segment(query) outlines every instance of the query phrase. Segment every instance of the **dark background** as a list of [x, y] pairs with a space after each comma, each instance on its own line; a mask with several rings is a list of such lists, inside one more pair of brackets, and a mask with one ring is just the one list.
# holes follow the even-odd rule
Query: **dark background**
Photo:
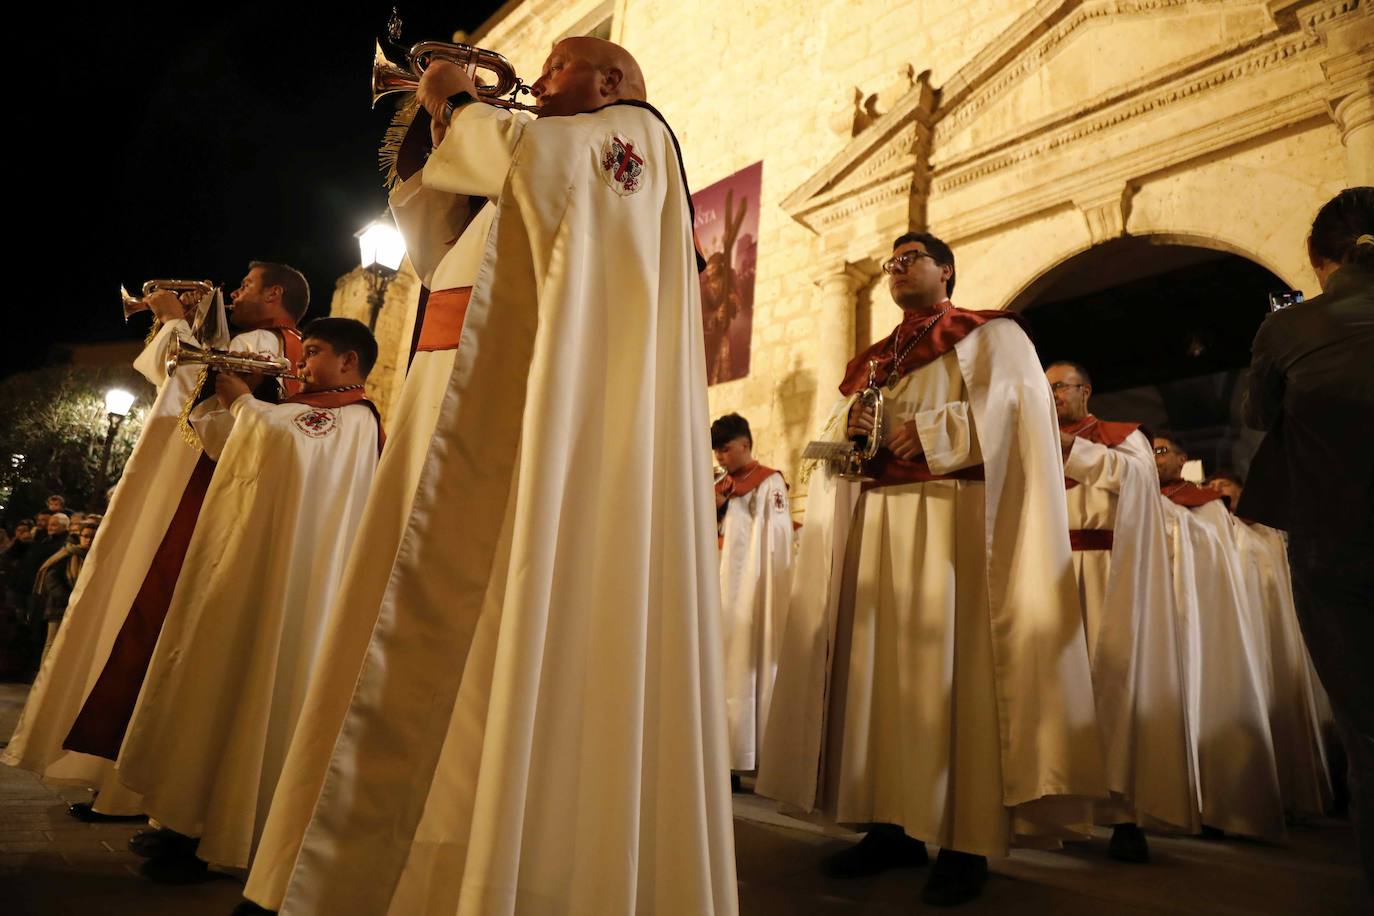
[[[96, 11], [58, 5], [27, 7], [28, 50], [11, 62], [8, 179], [17, 196], [10, 223], [10, 276], [18, 278], [0, 336], [0, 377], [40, 366], [57, 355], [58, 343], [142, 338], [146, 316], [125, 327], [116, 295], [120, 282], [133, 291], [153, 277], [208, 278], [235, 289], [251, 259], [284, 261], [303, 270], [312, 285], [312, 317], [327, 312], [335, 280], [358, 263], [354, 232], [385, 209], [387, 201], [375, 155], [393, 107], [386, 99], [371, 110], [368, 80], [374, 38], [383, 37], [392, 3], [312, 4], [248, 2], [160, 7], [111, 4]], [[455, 29], [474, 30], [501, 5], [496, 1], [401, 4], [405, 45], [424, 39], [449, 40]]]

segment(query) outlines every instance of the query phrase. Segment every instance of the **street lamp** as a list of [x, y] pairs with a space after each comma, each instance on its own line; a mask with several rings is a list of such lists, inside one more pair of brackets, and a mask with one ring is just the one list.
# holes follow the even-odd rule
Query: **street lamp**
[[396, 274], [405, 255], [404, 240], [388, 215], [374, 220], [355, 234], [359, 243], [361, 260], [368, 286], [369, 318], [369, 329], [375, 331], [376, 321], [384, 303], [387, 288]]
[[113, 442], [122, 423], [129, 412], [135, 399], [135, 395], [122, 389], [114, 388], [107, 390], [105, 397], [105, 405], [107, 413], [108, 425], [101, 461], [95, 487], [94, 502], [103, 509], [106, 503], [106, 485]]

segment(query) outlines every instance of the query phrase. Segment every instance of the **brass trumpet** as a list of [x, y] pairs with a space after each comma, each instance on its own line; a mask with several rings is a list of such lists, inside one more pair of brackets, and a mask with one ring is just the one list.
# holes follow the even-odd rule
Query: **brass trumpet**
[[727, 476], [728, 471], [718, 466], [713, 466], [713, 486], [718, 484]]
[[[420, 77], [434, 59], [450, 61], [466, 68], [473, 79], [482, 101], [495, 106], [516, 110], [535, 111], [537, 106], [516, 102], [517, 95], [530, 93], [530, 88], [517, 75], [507, 58], [496, 52], [466, 44], [435, 41], [419, 42], [410, 47], [406, 54], [408, 68], [388, 60], [379, 41], [375, 45], [371, 84], [373, 107], [384, 96], [392, 93], [417, 90]], [[491, 81], [480, 78], [478, 73], [491, 74]]]
[[125, 321], [129, 320], [137, 313], [151, 308], [147, 300], [154, 292], [167, 291], [179, 294], [189, 292], [201, 292], [201, 298], [213, 292], [216, 286], [209, 280], [154, 279], [146, 282], [142, 288], [142, 298], [134, 298], [123, 285], [119, 286]]
[[166, 356], [165, 367], [169, 377], [179, 367], [189, 365], [203, 365], [213, 369], [263, 375], [288, 380], [304, 381], [304, 377], [293, 373], [294, 367], [286, 357], [249, 354], [198, 346], [178, 337], [173, 339]]

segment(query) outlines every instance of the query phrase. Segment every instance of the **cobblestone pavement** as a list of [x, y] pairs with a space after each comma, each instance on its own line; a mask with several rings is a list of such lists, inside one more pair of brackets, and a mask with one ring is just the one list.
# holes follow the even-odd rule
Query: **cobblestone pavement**
[[[1338, 914], [1371, 912], [1371, 898], [1361, 879], [1349, 825], [1335, 820], [1293, 827], [1288, 846], [1151, 836], [1153, 865], [1125, 866], [1106, 859], [1106, 834], [1059, 852], [1016, 851], [1009, 859], [991, 863], [993, 874], [983, 897], [959, 912], [1112, 916], [1154, 913], [1243, 914]], [[139, 824], [81, 824], [65, 814], [66, 803], [87, 798], [81, 790], [47, 786], [31, 774], [0, 765], [0, 914], [7, 916], [200, 916], [226, 916], [240, 899], [241, 876], [225, 875], [194, 886], [159, 886], [137, 875], [138, 860], [125, 845]], [[906, 870], [846, 883], [823, 878], [816, 867], [820, 859], [845, 845], [851, 838], [776, 814], [767, 801], [746, 795], [735, 798], [741, 913], [751, 916], [806, 914], [883, 916], [919, 911], [923, 873]], [[27, 686], [0, 683], [0, 737], [12, 733]]]

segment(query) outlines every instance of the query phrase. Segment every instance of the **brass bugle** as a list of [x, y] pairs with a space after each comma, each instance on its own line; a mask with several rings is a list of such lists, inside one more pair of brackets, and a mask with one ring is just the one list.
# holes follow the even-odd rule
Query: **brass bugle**
[[858, 394], [855, 405], [861, 410], [871, 410], [873, 414], [873, 429], [867, 436], [853, 436], [850, 452], [839, 476], [852, 481], [866, 481], [874, 479], [865, 465], [876, 457], [883, 438], [885, 423], [885, 408], [884, 397], [876, 379], [877, 361], [870, 360], [867, 386]]
[[729, 472], [727, 470], [716, 465], [713, 469], [713, 486], [720, 483]]
[[147, 300], [154, 292], [167, 291], [179, 294], [187, 292], [200, 292], [202, 296], [212, 293], [215, 287], [210, 280], [153, 279], [143, 284], [141, 298], [132, 297], [123, 285], [119, 286], [125, 321], [129, 320], [138, 312], [151, 309]]
[[529, 86], [520, 79], [508, 59], [499, 53], [467, 44], [435, 41], [415, 43], [407, 52], [407, 68], [388, 60], [379, 41], [375, 45], [371, 85], [373, 107], [384, 96], [392, 93], [416, 90], [421, 76], [434, 59], [450, 61], [467, 69], [472, 76], [482, 101], [495, 106], [516, 110], [537, 111], [537, 106], [516, 102], [517, 95], [531, 92]]
[[248, 374], [256, 374], [289, 380], [304, 381], [304, 377], [293, 373], [294, 367], [287, 357], [249, 354], [199, 346], [176, 336], [168, 350], [165, 365], [168, 376], [172, 375], [177, 368], [188, 365], [202, 365], [215, 369]]

